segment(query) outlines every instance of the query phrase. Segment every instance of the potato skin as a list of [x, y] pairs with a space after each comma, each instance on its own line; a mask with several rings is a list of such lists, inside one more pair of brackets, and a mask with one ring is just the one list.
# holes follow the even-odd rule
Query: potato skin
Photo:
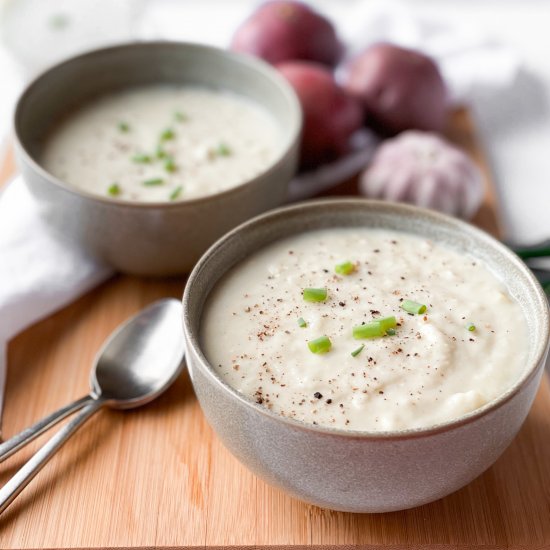
[[304, 118], [301, 148], [301, 167], [308, 169], [329, 162], [348, 152], [350, 136], [363, 125], [363, 110], [359, 101], [347, 94], [336, 82], [333, 75], [326, 67], [317, 63], [298, 61], [280, 63], [276, 66], [293, 87], [297, 94], [302, 107]]
[[408, 129], [441, 132], [445, 127], [447, 120], [447, 91], [446, 86], [437, 66], [431, 58], [419, 52], [380, 42], [366, 49], [347, 63], [343, 72], [343, 85], [348, 92], [361, 100], [364, 106], [368, 124], [382, 134], [393, 135]]
[[335, 66], [341, 57], [343, 48], [337, 36], [333, 25], [329, 20], [306, 5], [300, 2], [287, 0], [273, 0], [260, 5], [241, 25], [235, 32], [230, 46], [232, 50], [253, 55], [262, 58], [268, 62], [274, 64], [288, 60], [309, 60], [318, 62], [328, 66]]

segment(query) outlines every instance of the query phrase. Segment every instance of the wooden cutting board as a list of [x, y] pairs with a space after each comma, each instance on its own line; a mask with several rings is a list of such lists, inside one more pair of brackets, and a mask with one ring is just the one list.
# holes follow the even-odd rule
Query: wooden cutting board
[[[518, 437], [494, 466], [465, 488], [437, 502], [408, 511], [370, 516], [327, 511], [297, 501], [253, 476], [226, 451], [203, 418], [186, 372], [164, 396], [145, 408], [131, 412], [101, 411], [69, 442], [0, 518], [0, 549], [139, 548], [166, 548], [232, 546], [328, 546], [363, 545], [381, 548], [550, 548], [550, 385], [545, 377], [533, 408]], [[3, 435], [10, 436], [47, 413], [88, 391], [88, 369], [98, 347], [119, 323], [155, 299], [165, 296], [181, 297], [184, 279], [148, 280], [119, 275], [65, 309], [25, 331], [11, 343]], [[455, 113], [448, 135], [467, 149], [478, 161], [487, 178], [486, 201], [474, 222], [496, 235], [502, 235], [494, 188], [468, 112]], [[48, 436], [43, 436], [38, 442], [0, 466], [0, 483], [4, 483]], [[356, 182], [349, 182], [335, 192], [354, 192]]]

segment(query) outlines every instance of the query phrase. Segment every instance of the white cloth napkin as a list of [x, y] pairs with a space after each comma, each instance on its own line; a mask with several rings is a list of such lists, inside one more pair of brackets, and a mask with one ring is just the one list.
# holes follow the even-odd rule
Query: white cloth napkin
[[26, 327], [69, 303], [110, 276], [112, 271], [89, 258], [84, 251], [67, 248], [51, 235], [39, 215], [37, 206], [20, 176], [9, 184], [0, 197], [0, 411], [2, 406], [6, 367], [6, 344], [15, 335]]
[[[0, 412], [6, 367], [5, 352], [8, 341], [24, 328], [69, 303], [111, 275], [111, 270], [88, 257], [85, 251], [69, 249], [51, 236], [38, 215], [39, 209], [20, 178], [16, 178], [0, 196]], [[410, 3], [364, 0], [345, 2], [317, 2], [314, 6], [326, 10], [335, 21], [342, 37], [352, 53], [377, 40], [387, 40], [426, 51], [435, 57], [445, 74], [455, 101], [464, 101], [479, 87], [494, 94], [512, 82], [521, 64], [517, 56], [505, 46], [492, 43], [481, 30], [450, 28], [436, 21], [420, 20], [412, 13]], [[223, 46], [227, 43], [234, 27], [249, 11], [256, 2], [247, 0], [236, 2], [178, 2], [174, 0], [158, 0], [147, 2], [123, 2], [125, 8], [132, 17], [132, 35], [136, 38], [161, 38], [199, 41]], [[35, 46], [38, 55], [29, 58], [30, 50], [24, 40], [23, 54], [17, 48], [23, 43], [18, 39], [7, 41], [5, 36], [20, 37], [12, 26], [10, 33], [4, 32], [4, 50], [0, 49], [0, 103], [3, 107], [3, 121], [7, 120], [6, 105], [13, 105], [14, 91], [18, 79], [23, 80], [46, 64], [58, 59], [60, 50], [59, 42], [47, 38], [52, 29], [43, 31], [45, 38], [41, 47]], [[76, 14], [71, 21], [71, 34], [82, 37], [78, 25], [84, 26], [92, 39], [87, 43], [78, 42], [79, 49], [102, 42], [93, 30], [99, 26], [91, 18], [100, 16], [100, 22], [111, 17], [111, 7], [122, 5], [108, 1], [108, 10], [98, 9], [96, 0], [92, 2], [94, 9], [90, 11], [91, 0], [58, 0], [45, 3], [41, 0], [19, 0], [15, 5], [24, 6], [25, 12], [14, 19], [26, 25], [21, 31], [28, 33], [29, 24], [33, 29], [34, 43], [38, 40], [41, 22], [31, 18], [57, 15], [54, 10], [68, 10]], [[291, 185], [291, 198], [307, 198], [356, 167], [356, 158], [302, 180], [300, 185]], [[129, 23], [118, 36], [111, 25], [103, 42], [111, 42], [128, 37]], [[0, 144], [7, 133], [0, 121]], [[78, 16], [78, 5], [82, 5], [87, 17]], [[11, 53], [10, 64], [1, 62]], [[30, 9], [28, 5], [41, 5], [40, 9]], [[10, 21], [4, 17], [4, 26]]]

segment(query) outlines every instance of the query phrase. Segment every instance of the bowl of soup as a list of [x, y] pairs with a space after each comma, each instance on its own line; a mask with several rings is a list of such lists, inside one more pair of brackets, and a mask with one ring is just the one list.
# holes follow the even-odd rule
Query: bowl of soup
[[202, 45], [168, 42], [146, 42], [110, 47], [83, 54], [56, 65], [34, 80], [21, 95], [15, 114], [16, 158], [28, 187], [40, 203], [43, 215], [57, 234], [122, 272], [144, 275], [170, 275], [189, 271], [203, 252], [222, 234], [245, 220], [284, 202], [288, 183], [296, 169], [302, 113], [292, 88], [269, 65], [249, 57]]
[[272, 211], [236, 228], [210, 248], [191, 273], [183, 299], [187, 360], [192, 382], [207, 419], [229, 450], [256, 474], [302, 500], [325, 508], [354, 512], [384, 512], [414, 507], [440, 498], [467, 484], [490, 466], [511, 442], [527, 415], [542, 376], [549, 338], [548, 304], [540, 285], [521, 261], [494, 238], [461, 221], [415, 207], [356, 199], [315, 201]]

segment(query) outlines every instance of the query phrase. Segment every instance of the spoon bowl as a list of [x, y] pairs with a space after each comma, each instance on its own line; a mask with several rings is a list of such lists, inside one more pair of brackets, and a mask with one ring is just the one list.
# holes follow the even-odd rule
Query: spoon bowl
[[181, 314], [181, 303], [174, 299], [165, 299], [156, 302], [122, 325], [111, 335], [97, 354], [94, 368], [91, 373], [90, 382], [93, 396], [102, 400], [110, 407], [121, 409], [131, 408], [143, 405], [154, 399], [171, 384], [181, 371], [184, 346], [180, 324]]

